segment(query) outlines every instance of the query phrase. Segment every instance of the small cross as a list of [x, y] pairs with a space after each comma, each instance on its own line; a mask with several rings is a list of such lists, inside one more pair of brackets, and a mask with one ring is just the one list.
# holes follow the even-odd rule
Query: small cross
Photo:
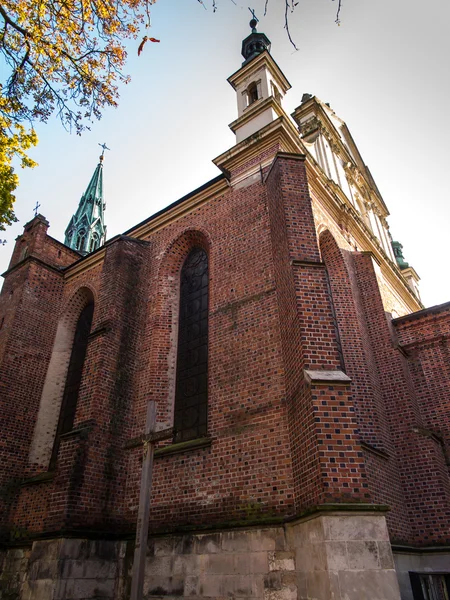
[[106, 143], [100, 144], [101, 143], [97, 144], [103, 149], [102, 152], [102, 156], [101, 154], [102, 158], [104, 155], [104, 151], [106, 150], [110, 150], [106, 145]]
[[34, 215], [35, 217], [37, 216], [37, 212], [41, 205], [37, 202], [36, 201], [36, 205], [33, 209], [34, 211]]
[[248, 8], [252, 15], [253, 19], [257, 21], [258, 23], [259, 21], [259, 20], [256, 16], [254, 9], [251, 9], [249, 6]]

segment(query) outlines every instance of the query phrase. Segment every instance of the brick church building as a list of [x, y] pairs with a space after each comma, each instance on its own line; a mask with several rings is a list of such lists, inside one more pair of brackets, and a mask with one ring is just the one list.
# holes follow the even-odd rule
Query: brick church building
[[129, 599], [142, 469], [151, 446], [144, 438], [149, 401], [157, 406], [156, 430], [171, 429], [171, 437], [155, 443], [149, 529], [143, 598], [279, 600], [448, 600], [450, 591], [450, 303], [424, 309], [419, 298], [416, 272], [403, 260], [401, 244], [392, 241], [387, 222], [388, 209], [345, 123], [319, 98], [305, 94], [291, 117], [283, 110], [283, 98], [291, 86], [270, 53], [270, 42], [252, 21], [252, 32], [243, 42], [244, 63], [228, 80], [237, 95], [236, 144], [213, 161], [221, 174], [173, 204], [106, 243], [103, 217], [102, 158], [67, 230], [65, 244], [47, 235], [48, 221], [40, 214], [26, 225], [16, 244], [0, 297], [1, 505], [0, 598], [27, 600]]

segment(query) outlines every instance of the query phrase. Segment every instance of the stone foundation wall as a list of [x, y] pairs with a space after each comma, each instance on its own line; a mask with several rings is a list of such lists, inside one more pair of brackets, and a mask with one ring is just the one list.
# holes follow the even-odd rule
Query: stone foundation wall
[[289, 547], [295, 548], [298, 594], [298, 600], [400, 600], [399, 590], [385, 518], [381, 515], [366, 514], [356, 515], [349, 513], [324, 515], [288, 527], [287, 536]]
[[241, 600], [258, 599], [275, 599], [292, 600], [297, 599], [294, 554], [287, 549], [284, 528], [264, 529], [239, 530], [200, 535], [171, 536], [154, 539], [149, 543], [144, 590], [144, 598], [156, 598], [163, 597], [173, 599], [181, 597], [201, 599], [237, 598]]
[[[248, 528], [207, 533], [158, 536], [149, 539], [144, 586], [144, 598], [174, 600], [181, 598], [200, 600], [223, 600], [233, 598], [239, 600], [398, 600], [400, 597], [384, 515], [355, 514], [323, 515], [283, 526]], [[77, 539], [34, 541], [33, 548], [24, 550], [10, 549], [6, 555], [1, 582], [0, 600], [125, 600], [129, 598], [134, 545], [132, 541], [97, 541]]]
[[29, 558], [31, 552], [31, 548], [18, 548], [7, 551], [0, 551], [0, 600], [18, 600], [21, 596], [21, 591], [25, 581], [26, 581]]

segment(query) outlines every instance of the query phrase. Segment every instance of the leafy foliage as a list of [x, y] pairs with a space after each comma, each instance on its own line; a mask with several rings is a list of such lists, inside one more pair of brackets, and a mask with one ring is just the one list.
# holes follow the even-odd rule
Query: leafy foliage
[[[28, 132], [21, 124], [15, 123], [10, 119], [0, 114], [0, 230], [4, 230], [5, 226], [17, 221], [13, 211], [13, 203], [15, 198], [13, 193], [18, 184], [18, 177], [15, 173], [11, 163], [14, 156], [20, 157], [22, 167], [33, 167], [37, 164], [26, 155], [26, 150], [31, 146], [37, 144], [37, 137], [33, 129]], [[0, 243], [4, 243], [1, 239]]]
[[46, 122], [55, 109], [66, 128], [81, 133], [93, 118], [99, 118], [104, 107], [118, 105], [118, 83], [127, 83], [129, 78], [121, 72], [126, 58], [124, 42], [127, 38], [136, 38], [142, 24], [149, 25], [149, 7], [156, 0], [0, 0], [0, 65], [7, 78], [0, 81], [0, 229], [15, 220], [12, 207], [18, 180], [11, 165], [14, 156], [19, 157], [22, 167], [31, 167], [36, 164], [26, 156], [26, 150], [38, 141], [32, 125], [37, 121]]

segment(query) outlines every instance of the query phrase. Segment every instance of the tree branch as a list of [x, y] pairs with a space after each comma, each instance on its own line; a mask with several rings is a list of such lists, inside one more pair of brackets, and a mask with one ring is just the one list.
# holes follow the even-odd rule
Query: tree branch
[[298, 49], [291, 36], [289, 28], [289, 10], [290, 8], [292, 13], [293, 9], [289, 2], [289, 0], [285, 0], [285, 23], [284, 28], [285, 28], [290, 42], [297, 52], [299, 50]]
[[340, 25], [340, 14], [342, 6], [342, 0], [338, 0], [338, 7], [337, 9], [335, 23], [339, 25]]
[[32, 37], [30, 33], [26, 30], [21, 27], [10, 18], [2, 6], [0, 4], [0, 15], [4, 18], [5, 22], [5, 24], [8, 24], [25, 37], [30, 38]]

